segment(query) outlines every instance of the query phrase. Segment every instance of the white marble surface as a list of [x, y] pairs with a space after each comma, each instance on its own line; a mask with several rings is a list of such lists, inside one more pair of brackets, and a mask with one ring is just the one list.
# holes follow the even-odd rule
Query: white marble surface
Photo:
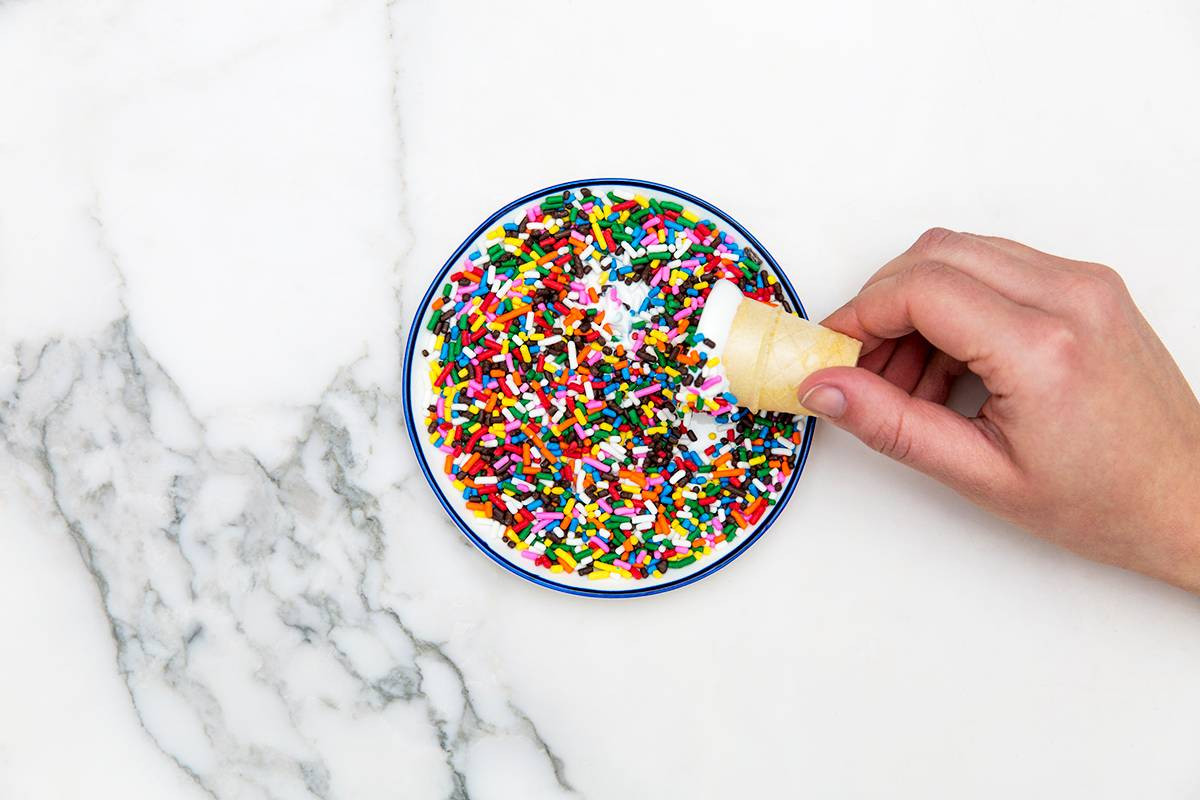
[[1117, 266], [1194, 384], [1200, 383], [1200, 260], [1194, 248], [1200, 178], [1200, 14], [1193, 3], [808, 3], [542, 3], [212, 0], [207, 2], [13, 0], [0, 4], [0, 674], [0, 798], [251, 798], [1200, 797], [1200, 599], [1043, 546], [824, 427], [785, 519], [733, 567], [685, 591], [624, 603], [559, 597], [507, 575], [472, 550], [442, 516], [414, 466], [398, 409], [400, 338], [429, 277], [462, 236], [502, 201], [561, 179], [613, 173], [670, 182], [724, 206], [767, 243], [818, 316], [842, 302], [874, 268], [931, 224], [998, 233]]

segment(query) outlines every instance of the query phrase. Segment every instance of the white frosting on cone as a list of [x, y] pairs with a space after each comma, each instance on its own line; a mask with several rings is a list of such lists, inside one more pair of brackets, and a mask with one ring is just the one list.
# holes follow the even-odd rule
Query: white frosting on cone
[[711, 347], [705, 346], [711, 355], [721, 358], [738, 307], [745, 298], [735, 283], [724, 278], [716, 282], [711, 289], [707, 298], [698, 323], [698, 331], [706, 338], [715, 344]]

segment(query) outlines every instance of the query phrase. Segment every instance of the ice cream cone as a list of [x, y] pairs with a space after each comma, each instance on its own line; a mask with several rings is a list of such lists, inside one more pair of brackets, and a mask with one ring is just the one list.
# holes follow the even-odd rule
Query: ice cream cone
[[738, 398], [738, 404], [756, 411], [764, 410], [800, 414], [810, 413], [800, 405], [797, 388], [812, 373], [828, 366], [855, 366], [862, 346], [860, 341], [789, 313], [781, 308], [743, 297], [734, 314], [721, 358], [730, 391]]

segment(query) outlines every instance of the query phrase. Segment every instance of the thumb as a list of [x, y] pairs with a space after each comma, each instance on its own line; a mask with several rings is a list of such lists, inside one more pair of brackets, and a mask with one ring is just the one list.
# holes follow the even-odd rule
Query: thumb
[[969, 419], [943, 406], [921, 398], [914, 398], [887, 380], [865, 369], [854, 367], [834, 367], [817, 371], [808, 377], [797, 390], [802, 404], [816, 415], [849, 432], [873, 449], [929, 475], [957, 489], [971, 494], [995, 483], [1008, 469], [1010, 462], [994, 436], [976, 420]]

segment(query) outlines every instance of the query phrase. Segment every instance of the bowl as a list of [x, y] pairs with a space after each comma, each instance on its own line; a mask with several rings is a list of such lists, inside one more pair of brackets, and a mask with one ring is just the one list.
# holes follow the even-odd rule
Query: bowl
[[[796, 291], [773, 257], [744, 226], [712, 204], [682, 190], [644, 180], [608, 178], [570, 181], [535, 191], [504, 205], [476, 227], [453, 252], [433, 278], [410, 325], [403, 361], [403, 399], [405, 423], [417, 462], [436, 499], [459, 530], [485, 555], [499, 566], [539, 586], [574, 595], [593, 597], [636, 597], [657, 594], [692, 584], [729, 565], [767, 532], [788, 503], [803, 471], [816, 422], [811, 416], [804, 422], [802, 440], [798, 443], [793, 471], [781, 490], [772, 494], [777, 503], [733, 542], [720, 542], [711, 553], [680, 569], [671, 569], [662, 577], [651, 576], [638, 580], [615, 576], [602, 580], [591, 580], [574, 573], [553, 572], [521, 557], [518, 551], [505, 546], [495, 532], [496, 522], [475, 517], [440, 466], [445, 457], [428, 438], [424, 421], [431, 382], [420, 350], [429, 335], [426, 328], [431, 316], [431, 305], [450, 273], [466, 255], [484, 242], [486, 233], [497, 225], [516, 219], [516, 212], [537, 199], [567, 190], [591, 189], [596, 195], [610, 191], [630, 193], [630, 189], [656, 198], [675, 201], [709, 218], [724, 230], [733, 232], [743, 244], [755, 249], [798, 315], [807, 317]], [[712, 423], [704, 421], [704, 415], [696, 415], [693, 430], [711, 429]]]

